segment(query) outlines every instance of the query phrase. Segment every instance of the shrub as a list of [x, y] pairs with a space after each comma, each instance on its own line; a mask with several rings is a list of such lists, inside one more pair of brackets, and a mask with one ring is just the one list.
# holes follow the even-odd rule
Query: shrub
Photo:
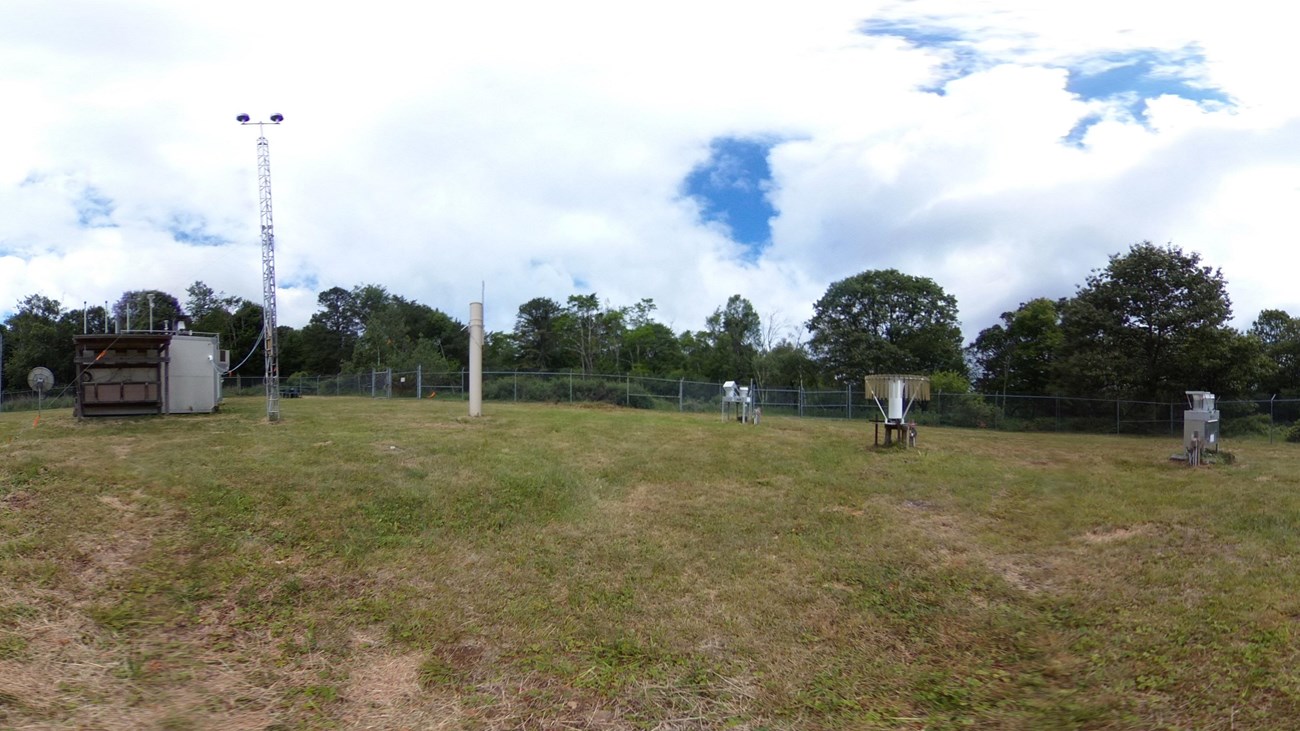
[[1300, 421], [1291, 426], [1286, 435], [1286, 441], [1296, 443], [1300, 443]]
[[1266, 414], [1251, 414], [1253, 415], [1221, 420], [1221, 426], [1224, 436], [1261, 435], [1268, 434], [1271, 424], [1270, 417]]
[[941, 404], [932, 402], [936, 420], [945, 425], [969, 427], [993, 427], [998, 424], [1000, 415], [998, 408], [977, 394], [963, 394], [955, 396], [944, 393]]

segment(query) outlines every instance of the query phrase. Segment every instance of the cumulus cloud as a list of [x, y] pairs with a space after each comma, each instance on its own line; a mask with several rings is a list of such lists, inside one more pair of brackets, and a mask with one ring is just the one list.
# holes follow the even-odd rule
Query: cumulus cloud
[[[1172, 241], [1224, 268], [1242, 325], [1265, 306], [1300, 312], [1300, 298], [1273, 272], [1296, 263], [1286, 242], [1295, 205], [1300, 104], [1264, 47], [1283, 48], [1279, 30], [1252, 26], [1253, 41], [1209, 7], [1103, 2], [1072, 8], [1023, 0], [898, 3], [826, 2], [795, 10], [734, 2], [633, 6], [591, 2], [341, 6], [295, 7], [238, 0], [190, 7], [148, 0], [46, 4], [26, 0], [0, 7], [0, 93], [11, 111], [0, 123], [0, 312], [33, 291], [74, 306], [114, 299], [128, 289], [159, 288], [179, 296], [193, 280], [257, 301], [261, 291], [254, 128], [237, 126], [233, 115], [284, 113], [286, 124], [270, 129], [282, 324], [304, 325], [321, 289], [372, 282], [465, 319], [468, 302], [486, 291], [489, 328], [510, 330], [518, 305], [533, 297], [595, 292], [617, 307], [651, 297], [675, 329], [695, 329], [734, 292], [796, 330], [830, 282], [869, 268], [893, 267], [932, 277], [957, 297], [968, 336], [1032, 296], [1067, 296], [1089, 271], [1136, 240]], [[719, 140], [762, 140], [771, 178], [753, 182], [767, 200], [771, 241], [755, 246], [683, 186], [707, 162]], [[1071, 81], [1133, 58], [1145, 59], [1129, 77], [1175, 79], [1166, 89], [1080, 95]]]

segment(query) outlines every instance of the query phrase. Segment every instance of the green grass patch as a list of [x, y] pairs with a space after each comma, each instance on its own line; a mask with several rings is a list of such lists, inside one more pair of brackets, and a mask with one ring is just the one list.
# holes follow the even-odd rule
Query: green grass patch
[[306, 398], [282, 403], [283, 422], [268, 425], [259, 399], [249, 397], [208, 416], [76, 421], [66, 410], [0, 419], [0, 726], [210, 728], [230, 721], [242, 727], [511, 727], [987, 729], [1283, 728], [1300, 715], [1300, 571], [1300, 483], [1295, 445], [1250, 437], [1229, 440], [1234, 460], [1194, 469], [1171, 462], [1178, 440], [924, 428], [917, 450], [875, 450], [863, 423], [769, 417], [758, 427], [719, 422], [715, 415], [626, 408], [493, 404], [481, 419], [467, 418], [461, 402]]

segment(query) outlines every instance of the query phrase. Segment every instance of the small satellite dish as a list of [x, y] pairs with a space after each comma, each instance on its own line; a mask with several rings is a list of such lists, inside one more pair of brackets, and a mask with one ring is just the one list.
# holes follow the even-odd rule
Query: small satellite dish
[[30, 389], [39, 393], [43, 393], [53, 387], [54, 383], [54, 378], [53, 374], [48, 368], [42, 367], [36, 367], [29, 372], [27, 381]]

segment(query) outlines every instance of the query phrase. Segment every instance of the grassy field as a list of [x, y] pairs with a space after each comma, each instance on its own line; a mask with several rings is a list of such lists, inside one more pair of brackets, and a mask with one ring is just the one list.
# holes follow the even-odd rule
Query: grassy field
[[267, 425], [260, 399], [231, 399], [220, 415], [76, 422], [68, 410], [0, 417], [0, 727], [22, 729], [697, 729], [1293, 729], [1300, 718], [1300, 448], [1263, 441], [1228, 442], [1237, 462], [1194, 470], [1168, 462], [1178, 440], [925, 429], [918, 450], [873, 450], [867, 424], [771, 418], [754, 428], [708, 416], [592, 407], [486, 404], [487, 417], [470, 420], [462, 402], [310, 399], [282, 401], [284, 421]]

